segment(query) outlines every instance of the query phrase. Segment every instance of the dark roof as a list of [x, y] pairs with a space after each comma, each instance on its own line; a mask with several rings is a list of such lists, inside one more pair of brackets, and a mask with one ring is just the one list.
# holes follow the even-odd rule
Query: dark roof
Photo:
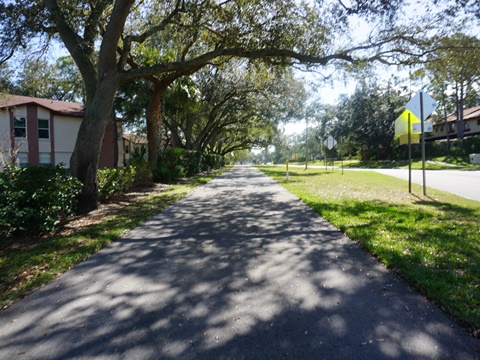
[[[475, 107], [470, 108], [466, 108], [462, 111], [464, 111], [463, 116], [464, 121], [467, 120], [477, 119], [480, 118], [480, 105]], [[452, 113], [447, 117], [447, 121], [456, 121], [456, 113]]]
[[84, 105], [79, 103], [69, 102], [31, 97], [16, 95], [4, 94], [0, 94], [0, 108], [8, 108], [25, 105], [34, 104], [41, 106], [59, 114], [64, 115], [76, 117], [84, 117]]

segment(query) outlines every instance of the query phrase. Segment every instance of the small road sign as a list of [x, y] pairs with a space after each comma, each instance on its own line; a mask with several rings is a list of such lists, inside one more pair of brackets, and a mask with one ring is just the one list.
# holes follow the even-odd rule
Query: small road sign
[[329, 136], [324, 142], [324, 143], [330, 151], [337, 143], [337, 142], [330, 134]]
[[[424, 131], [425, 133], [429, 133], [433, 132], [433, 123], [431, 122], [424, 122]], [[416, 124], [412, 124], [412, 127], [413, 133], [421, 133], [421, 123], [414, 123]]]
[[421, 92], [419, 92], [404, 106], [409, 110], [419, 119], [422, 121], [428, 117], [435, 109], [438, 105], [437, 101], [427, 94], [422, 92], [423, 105], [423, 120], [421, 117], [420, 94]]

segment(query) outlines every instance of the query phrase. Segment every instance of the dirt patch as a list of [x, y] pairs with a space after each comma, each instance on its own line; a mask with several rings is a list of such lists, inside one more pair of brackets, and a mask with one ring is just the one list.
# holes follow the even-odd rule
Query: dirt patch
[[100, 205], [99, 208], [87, 214], [73, 217], [68, 220], [63, 226], [57, 234], [61, 236], [70, 235], [83, 229], [89, 226], [101, 223], [105, 217], [116, 213], [126, 207], [149, 195], [165, 191], [170, 185], [164, 184], [152, 184], [152, 185], [140, 188], [134, 189], [117, 197], [106, 203]]

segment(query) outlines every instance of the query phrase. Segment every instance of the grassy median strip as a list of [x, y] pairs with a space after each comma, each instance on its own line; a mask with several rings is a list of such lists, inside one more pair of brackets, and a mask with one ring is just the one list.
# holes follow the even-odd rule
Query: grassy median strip
[[226, 170], [222, 169], [209, 174], [188, 179], [188, 183], [168, 186], [160, 192], [149, 194], [126, 205], [120, 205], [96, 222], [73, 230], [67, 235], [55, 235], [34, 239], [17, 239], [13, 241], [0, 239], [0, 293], [0, 309], [7, 307], [24, 296], [43, 285], [96, 252], [111, 242], [117, 239], [136, 226], [150, 217], [158, 213], [184, 196], [196, 187], [204, 184]]
[[345, 171], [343, 176], [339, 170], [311, 169], [290, 168], [289, 182], [286, 182], [285, 171], [277, 167], [263, 166], [259, 168], [293, 193], [318, 213], [353, 239], [359, 242], [371, 253], [387, 266], [396, 271], [406, 280], [445, 311], [454, 317], [478, 336], [480, 332], [480, 203], [444, 192], [428, 189], [428, 197], [424, 197], [421, 186], [412, 184], [413, 195], [408, 193], [408, 183], [395, 178], [368, 171]]

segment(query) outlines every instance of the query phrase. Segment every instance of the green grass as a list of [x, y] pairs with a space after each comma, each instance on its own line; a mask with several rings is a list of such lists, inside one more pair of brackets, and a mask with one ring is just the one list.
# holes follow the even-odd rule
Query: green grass
[[[427, 159], [425, 168], [428, 170], [480, 170], [480, 166], [469, 162], [469, 158], [464, 158], [445, 156]], [[344, 168], [385, 169], [404, 168], [408, 168], [408, 160], [394, 160], [374, 161], [344, 160], [343, 163]], [[412, 169], [422, 169], [422, 163], [421, 159], [412, 159]], [[323, 160], [317, 160], [313, 162], [308, 162], [308, 166], [320, 166], [325, 167], [325, 164]], [[292, 162], [289, 164], [294, 166], [292, 167], [304, 166], [305, 163]], [[342, 167], [342, 161], [335, 161], [333, 165], [336, 167]], [[331, 168], [332, 164], [330, 161], [327, 166]], [[284, 166], [284, 164], [279, 164], [280, 166]]]
[[345, 171], [343, 176], [340, 171], [325, 171], [325, 169], [310, 169], [290, 168], [290, 182], [285, 181], [285, 172], [277, 167], [258, 167], [300, 198], [308, 205], [351, 238], [359, 242], [373, 255], [388, 267], [396, 271], [413, 286], [478, 336], [480, 328], [480, 203], [466, 199], [444, 192], [429, 189], [429, 197], [420, 196], [422, 189], [419, 185], [412, 185], [413, 195], [408, 193], [408, 182], [372, 172]]
[[184, 196], [196, 187], [204, 184], [225, 170], [219, 170], [208, 175], [191, 178], [187, 184], [172, 185], [163, 192], [149, 195], [138, 201], [120, 209], [112, 215], [105, 216], [101, 223], [86, 227], [68, 236], [53, 236], [35, 239], [31, 239], [26, 243], [21, 241], [0, 248], [0, 309], [5, 308], [34, 290], [44, 285], [76, 264], [82, 261], [150, 217], [158, 213]]

